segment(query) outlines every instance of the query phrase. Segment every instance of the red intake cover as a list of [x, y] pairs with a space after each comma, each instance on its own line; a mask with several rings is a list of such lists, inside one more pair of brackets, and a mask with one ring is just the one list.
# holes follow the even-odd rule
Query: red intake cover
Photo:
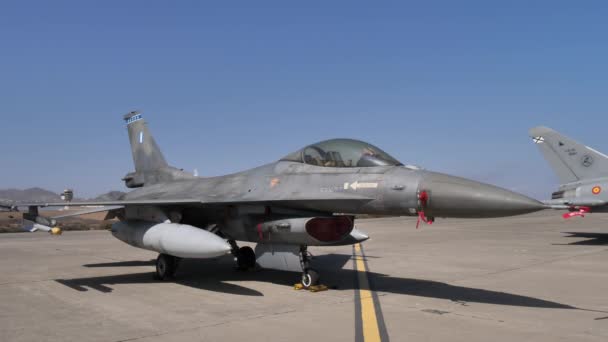
[[350, 217], [344, 216], [338, 216], [334, 217], [319, 217], [313, 218], [306, 223], [306, 230], [309, 235], [322, 242], [334, 242], [342, 239], [351, 232], [354, 226], [354, 222]]

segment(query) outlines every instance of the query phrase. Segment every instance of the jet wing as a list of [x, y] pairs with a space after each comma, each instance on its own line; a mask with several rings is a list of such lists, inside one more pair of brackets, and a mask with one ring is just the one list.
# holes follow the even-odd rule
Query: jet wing
[[87, 202], [43, 202], [21, 203], [15, 205], [19, 207], [62, 207], [66, 206], [75, 207], [90, 207], [113, 206], [140, 205], [161, 205], [166, 204], [170, 205], [185, 204], [198, 204], [202, 203], [201, 200], [189, 199], [161, 199], [147, 200], [125, 200], [109, 201]]
[[[170, 206], [198, 206], [203, 207], [207, 206], [250, 205], [272, 205], [288, 207], [306, 208], [313, 204], [347, 203], [350, 205], [363, 205], [373, 199], [350, 194], [337, 194], [333, 193], [331, 198], [309, 198], [287, 199], [259, 200], [233, 200], [229, 199], [221, 200], [216, 199], [207, 201], [199, 199], [152, 199], [108, 201], [92, 202], [75, 202], [43, 203], [39, 202], [35, 203], [19, 203], [18, 207], [28, 207], [29, 212], [24, 213], [24, 229], [30, 231], [43, 230], [55, 234], [61, 234], [60, 228], [50, 228], [56, 224], [56, 219], [106, 211], [110, 212], [121, 209], [127, 206], [142, 206], [147, 205]], [[64, 214], [49, 218], [38, 215], [38, 207], [62, 207], [67, 205], [74, 207], [91, 207], [88, 209]]]
[[124, 208], [124, 206], [120, 205], [116, 205], [112, 206], [103, 206], [89, 209], [71, 212], [66, 213], [61, 215], [51, 217], [54, 219], [58, 219], [77, 216], [94, 213], [101, 212], [116, 210]]
[[72, 202], [68, 203], [64, 202], [48, 203], [36, 202], [38, 203], [20, 203], [16, 206], [23, 207], [62, 207], [68, 205], [71, 207], [99, 207], [93, 208], [89, 211], [83, 211], [82, 214], [118, 209], [127, 206], [143, 206], [147, 205], [170, 206], [180, 205], [201, 206], [234, 205], [244, 204], [279, 205], [287, 205], [289, 206], [313, 202], [322, 203], [330, 203], [334, 202], [358, 204], [364, 204], [374, 199], [354, 194], [348, 194], [332, 193], [331, 197], [323, 198], [321, 196], [317, 197], [290, 199], [292, 198], [260, 200], [246, 199], [234, 199], [228, 198], [224, 199], [220, 199], [212, 197], [204, 199], [147, 199], [125, 200], [90, 202]]

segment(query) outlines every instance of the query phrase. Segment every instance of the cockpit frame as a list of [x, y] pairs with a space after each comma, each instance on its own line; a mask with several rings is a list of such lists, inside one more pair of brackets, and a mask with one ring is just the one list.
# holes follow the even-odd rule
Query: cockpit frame
[[322, 167], [343, 168], [371, 167], [382, 166], [403, 166], [403, 164], [379, 148], [366, 142], [350, 139], [331, 139], [309, 145], [281, 159], [283, 161], [289, 161]]

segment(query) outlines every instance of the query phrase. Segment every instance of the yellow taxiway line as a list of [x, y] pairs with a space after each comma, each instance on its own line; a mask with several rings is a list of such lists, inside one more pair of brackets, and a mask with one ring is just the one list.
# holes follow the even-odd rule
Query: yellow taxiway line
[[358, 299], [360, 303], [360, 316], [361, 320], [362, 340], [366, 342], [373, 342], [387, 340], [389, 339], [387, 338], [382, 339], [385, 334], [381, 334], [379, 314], [375, 308], [380, 306], [372, 291], [368, 277], [367, 269], [363, 252], [360, 244], [356, 244], [354, 247], [354, 251], [353, 255], [355, 260], [355, 264], [357, 272], [358, 288], [359, 295]]

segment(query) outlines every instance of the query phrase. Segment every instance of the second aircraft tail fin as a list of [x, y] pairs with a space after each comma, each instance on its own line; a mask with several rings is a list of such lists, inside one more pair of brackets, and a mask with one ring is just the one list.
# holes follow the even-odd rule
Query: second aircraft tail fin
[[529, 135], [538, 146], [541, 152], [556, 174], [562, 184], [574, 182], [582, 180], [608, 176], [608, 156], [563, 135], [558, 132], [546, 127], [541, 126], [530, 129]]

